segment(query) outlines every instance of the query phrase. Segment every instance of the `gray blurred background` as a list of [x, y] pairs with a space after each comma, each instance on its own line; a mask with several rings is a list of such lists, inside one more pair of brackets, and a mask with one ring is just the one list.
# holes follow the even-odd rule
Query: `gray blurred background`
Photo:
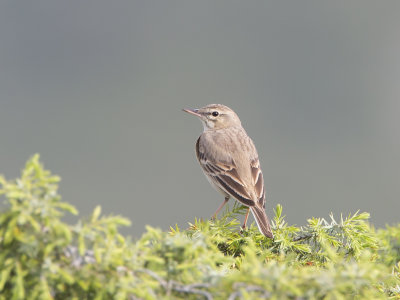
[[258, 148], [267, 189], [267, 213], [272, 216], [272, 210], [278, 203], [282, 204], [289, 223], [302, 225], [312, 216], [327, 217], [331, 211], [337, 216], [359, 210], [371, 213], [373, 223], [379, 227], [399, 221], [400, 199], [400, 83], [400, 1], [99, 1], [1, 1], [0, 10], [0, 172], [8, 178], [16, 177], [28, 158], [38, 151], [46, 167], [62, 177], [60, 191], [64, 200], [73, 203], [84, 217], [99, 203], [105, 213], [120, 214], [132, 219], [132, 227], [123, 231], [137, 238], [148, 224], [166, 229], [176, 223], [184, 227], [196, 217], [209, 218], [223, 198], [209, 186], [195, 158], [194, 143], [203, 129], [199, 120], [180, 111], [183, 107], [196, 108], [211, 103], [222, 103], [234, 109]]

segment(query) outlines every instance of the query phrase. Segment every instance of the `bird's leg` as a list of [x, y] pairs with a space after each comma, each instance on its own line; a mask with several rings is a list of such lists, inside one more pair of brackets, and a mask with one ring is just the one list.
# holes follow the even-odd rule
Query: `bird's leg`
[[228, 196], [226, 196], [223, 203], [219, 206], [215, 212], [212, 217], [212, 219], [216, 219], [216, 217], [219, 212], [228, 201], [230, 197]]
[[250, 209], [251, 208], [248, 208], [245, 216], [244, 222], [242, 226], [242, 229], [245, 230], [246, 228], [246, 226], [247, 222]]

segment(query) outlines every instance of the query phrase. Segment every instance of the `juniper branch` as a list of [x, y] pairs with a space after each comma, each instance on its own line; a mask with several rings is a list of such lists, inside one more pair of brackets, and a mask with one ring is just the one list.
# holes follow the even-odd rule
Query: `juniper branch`
[[146, 269], [142, 269], [138, 270], [135, 270], [135, 272], [139, 272], [144, 273], [148, 275], [158, 281], [160, 285], [161, 286], [165, 289], [167, 293], [172, 290], [177, 292], [184, 293], [198, 294], [202, 295], [208, 300], [213, 300], [212, 296], [209, 292], [201, 290], [197, 289], [199, 288], [209, 288], [210, 286], [209, 284], [193, 283], [195, 284], [184, 285], [178, 282], [172, 280], [168, 281], [165, 280], [160, 276], [154, 272], [150, 270]]
[[[260, 296], [260, 297], [265, 298], [270, 298], [272, 294], [261, 287], [253, 285], [246, 285], [245, 283], [239, 282], [237, 282], [233, 284], [233, 288], [236, 289], [244, 288], [246, 292], [256, 292], [261, 293]], [[237, 298], [241, 299], [243, 296], [241, 291], [239, 290], [230, 294], [228, 300], [234, 300]]]

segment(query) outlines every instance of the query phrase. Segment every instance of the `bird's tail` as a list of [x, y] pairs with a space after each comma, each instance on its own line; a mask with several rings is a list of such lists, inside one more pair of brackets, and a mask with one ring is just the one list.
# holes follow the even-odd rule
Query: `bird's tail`
[[260, 232], [267, 237], [272, 238], [273, 238], [273, 235], [268, 217], [267, 216], [263, 207], [253, 206], [250, 207], [250, 208], [253, 215], [255, 219]]

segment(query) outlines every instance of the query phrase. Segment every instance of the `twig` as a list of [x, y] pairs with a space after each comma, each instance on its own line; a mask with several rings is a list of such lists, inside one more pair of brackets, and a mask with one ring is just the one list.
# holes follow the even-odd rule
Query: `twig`
[[294, 237], [293, 240], [295, 242], [303, 240], [312, 238], [315, 235], [311, 233], [307, 234], [306, 234]]

